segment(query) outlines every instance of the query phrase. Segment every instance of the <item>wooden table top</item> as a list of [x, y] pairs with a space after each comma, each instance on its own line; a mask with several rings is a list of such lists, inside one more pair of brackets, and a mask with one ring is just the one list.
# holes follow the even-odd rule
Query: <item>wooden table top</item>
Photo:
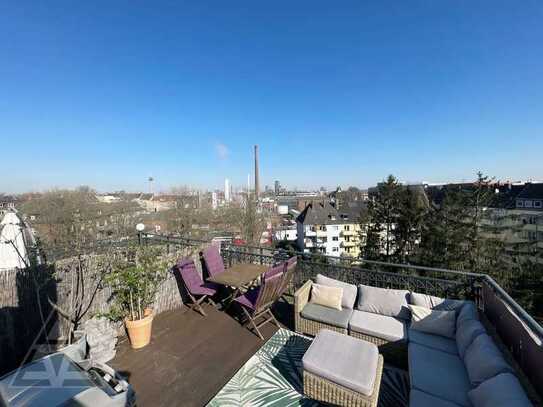
[[207, 281], [227, 286], [238, 288], [248, 284], [255, 280], [270, 268], [266, 265], [250, 264], [241, 263], [243, 264], [236, 264], [224, 271], [224, 272], [212, 277], [208, 278]]

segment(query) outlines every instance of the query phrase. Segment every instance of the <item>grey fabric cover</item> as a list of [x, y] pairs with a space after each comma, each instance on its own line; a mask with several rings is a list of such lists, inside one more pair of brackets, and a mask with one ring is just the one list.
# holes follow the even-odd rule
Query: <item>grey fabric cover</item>
[[320, 305], [311, 303], [308, 303], [303, 309], [301, 313], [302, 317], [312, 320], [328, 324], [347, 329], [350, 318], [353, 311], [349, 309], [338, 310]]
[[409, 370], [411, 387], [432, 395], [458, 404], [462, 406], [472, 407], [467, 394], [472, 387], [467, 373], [463, 363], [459, 356], [443, 352], [410, 342], [408, 350]]
[[482, 383], [477, 387], [469, 392], [468, 396], [475, 407], [526, 407], [533, 406], [527, 397], [525, 392], [517, 378], [513, 374], [507, 373], [502, 373]]
[[348, 388], [366, 395], [371, 395], [376, 375], [378, 360], [378, 350], [375, 345], [343, 334], [324, 329], [320, 331], [311, 344], [302, 359], [303, 369], [311, 373]]
[[458, 404], [454, 403], [448, 401], [415, 389], [410, 391], [409, 400], [409, 407], [458, 407]]
[[358, 298], [357, 309], [363, 311], [409, 320], [410, 318], [410, 313], [407, 307], [409, 296], [409, 291], [403, 290], [387, 289], [362, 285], [358, 285]]
[[357, 289], [356, 285], [350, 284], [330, 278], [320, 274], [317, 274], [316, 279], [316, 283], [322, 285], [343, 288], [342, 307], [346, 308], [353, 309], [355, 305], [357, 294]]
[[349, 324], [349, 329], [353, 331], [384, 339], [391, 342], [407, 340], [407, 328], [404, 321], [393, 317], [355, 310], [352, 315]]
[[454, 355], [458, 355], [458, 351], [456, 342], [452, 339], [437, 335], [434, 335], [414, 330], [410, 328], [408, 332], [409, 341], [411, 342]]
[[446, 311], [458, 310], [464, 305], [465, 301], [459, 300], [448, 299], [414, 292], [410, 292], [410, 303], [417, 306], [422, 306], [426, 308], [437, 310]]
[[479, 317], [477, 309], [475, 305], [476, 304], [471, 301], [466, 301], [464, 305], [465, 306], [462, 306], [458, 312], [457, 319], [457, 325], [467, 320], [479, 320]]
[[480, 321], [472, 319], [467, 319], [458, 324], [457, 323], [456, 340], [456, 344], [458, 351], [459, 355], [464, 359], [466, 351], [473, 341], [478, 335], [485, 334], [486, 330]]
[[455, 311], [445, 311], [426, 308], [421, 306], [417, 306], [409, 304], [408, 306], [411, 312], [411, 329], [435, 335], [440, 335], [449, 338], [455, 338], [456, 322], [456, 315]]
[[501, 373], [512, 372], [512, 368], [507, 363], [489, 335], [485, 334], [481, 334], [474, 339], [472, 343], [465, 352], [464, 361], [471, 383], [476, 386], [489, 379]]

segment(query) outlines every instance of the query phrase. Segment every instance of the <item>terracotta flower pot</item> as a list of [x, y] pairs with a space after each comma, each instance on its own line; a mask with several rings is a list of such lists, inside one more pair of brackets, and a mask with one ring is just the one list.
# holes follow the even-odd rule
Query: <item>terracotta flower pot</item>
[[138, 349], [143, 347], [149, 344], [151, 338], [152, 324], [154, 316], [151, 309], [145, 309], [144, 314], [144, 318], [142, 319], [132, 321], [127, 319], [125, 321], [125, 325], [127, 330], [131, 345], [132, 349]]

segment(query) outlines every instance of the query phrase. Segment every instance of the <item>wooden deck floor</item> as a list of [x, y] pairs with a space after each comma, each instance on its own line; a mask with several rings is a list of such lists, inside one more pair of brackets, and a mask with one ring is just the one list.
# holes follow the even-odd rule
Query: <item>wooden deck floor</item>
[[[264, 344], [262, 340], [245, 328], [236, 320], [229, 315], [209, 306], [205, 308], [208, 316], [204, 317], [193, 311], [173, 311], [161, 314], [154, 319], [151, 343], [145, 348], [138, 350], [131, 349], [127, 340], [120, 344], [115, 359], [110, 362], [113, 367], [127, 376], [136, 393], [138, 406], [203, 406], [219, 391], [248, 359]], [[272, 324], [267, 324], [261, 328], [266, 339], [272, 336], [278, 329]]]

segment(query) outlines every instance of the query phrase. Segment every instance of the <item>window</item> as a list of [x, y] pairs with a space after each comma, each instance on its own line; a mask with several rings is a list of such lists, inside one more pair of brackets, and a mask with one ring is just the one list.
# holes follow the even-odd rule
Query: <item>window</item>
[[332, 250], [334, 252], [338, 252], [339, 248], [338, 250], [338, 247], [333, 247]]
[[348, 225], [347, 224], [344, 228], [345, 231], [349, 231], [350, 230], [350, 226]]
[[524, 207], [527, 208], [531, 208], [532, 206], [532, 201], [530, 200], [525, 200], [524, 203]]
[[340, 239], [336, 236], [333, 236], [332, 239], [333, 241], [337, 241]]
[[339, 230], [339, 226], [332, 226], [332, 230], [334, 231], [338, 231]]
[[534, 208], [541, 208], [542, 206], [542, 201], [534, 201]]
[[524, 207], [524, 202], [521, 200], [517, 200], [516, 205], [518, 207]]

